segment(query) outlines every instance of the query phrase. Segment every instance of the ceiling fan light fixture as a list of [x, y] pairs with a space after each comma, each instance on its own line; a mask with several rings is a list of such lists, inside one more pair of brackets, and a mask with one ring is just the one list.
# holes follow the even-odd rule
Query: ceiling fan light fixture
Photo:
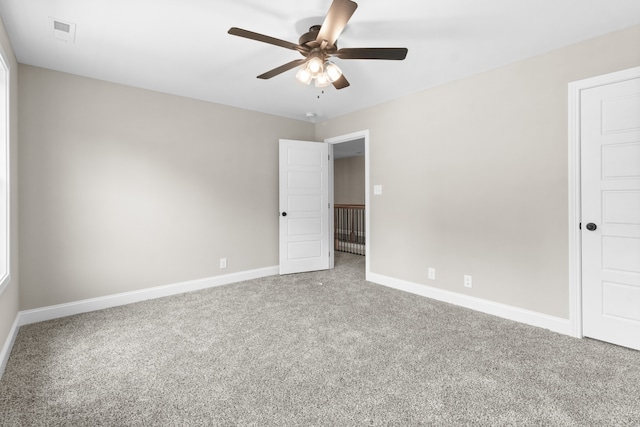
[[342, 76], [342, 72], [340, 68], [334, 63], [330, 61], [326, 61], [324, 65], [324, 69], [327, 76], [331, 84], [332, 83], [336, 81]]
[[317, 54], [311, 56], [307, 64], [307, 66], [309, 70], [314, 76], [323, 72], [323, 61], [321, 55]]
[[315, 86], [319, 88], [323, 88], [328, 86], [332, 83], [329, 77], [326, 72], [322, 72], [322, 73], [317, 74], [315, 78]]
[[296, 78], [301, 82], [307, 85], [309, 85], [313, 77], [312, 73], [309, 71], [307, 66], [304, 66], [300, 68], [296, 74]]

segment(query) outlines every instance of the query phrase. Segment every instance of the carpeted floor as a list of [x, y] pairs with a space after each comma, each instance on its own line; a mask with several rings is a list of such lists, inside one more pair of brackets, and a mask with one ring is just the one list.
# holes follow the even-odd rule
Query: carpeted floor
[[339, 253], [335, 270], [261, 279], [21, 327], [0, 386], [0, 426], [191, 426], [208, 425], [303, 426], [459, 425], [640, 426], [640, 352], [586, 339], [580, 340], [364, 282], [364, 257]]

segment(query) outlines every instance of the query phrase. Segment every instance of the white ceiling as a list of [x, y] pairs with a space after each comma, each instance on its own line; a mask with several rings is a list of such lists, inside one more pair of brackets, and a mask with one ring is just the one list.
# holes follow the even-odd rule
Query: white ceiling
[[[258, 80], [257, 75], [300, 57], [295, 51], [229, 35], [226, 30], [234, 26], [293, 42], [313, 24], [321, 24], [332, 0], [135, 0], [0, 0], [0, 11], [19, 62], [109, 81], [302, 120], [322, 121], [408, 94], [640, 23], [640, 0], [360, 0], [358, 8], [338, 41], [340, 47], [407, 47], [409, 51], [406, 61], [336, 60], [352, 85], [338, 92], [332, 86], [321, 90], [298, 83], [294, 69], [268, 80]], [[75, 43], [65, 43], [54, 38], [50, 18], [77, 25]]]

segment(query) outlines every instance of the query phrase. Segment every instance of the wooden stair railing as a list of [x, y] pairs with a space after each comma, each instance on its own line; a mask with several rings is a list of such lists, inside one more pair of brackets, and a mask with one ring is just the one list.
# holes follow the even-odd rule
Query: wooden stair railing
[[334, 204], [334, 250], [362, 255], [365, 255], [365, 205], [351, 204]]

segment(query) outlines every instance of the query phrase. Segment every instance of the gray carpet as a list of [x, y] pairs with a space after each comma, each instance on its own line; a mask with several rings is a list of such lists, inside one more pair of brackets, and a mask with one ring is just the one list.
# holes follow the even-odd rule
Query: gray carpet
[[516, 425], [583, 426], [640, 425], [640, 352], [586, 339], [580, 340], [364, 282], [364, 257], [339, 253], [335, 270], [255, 280], [21, 327], [0, 387], [0, 423], [4, 426], [100, 426], [297, 425], [312, 426]]

